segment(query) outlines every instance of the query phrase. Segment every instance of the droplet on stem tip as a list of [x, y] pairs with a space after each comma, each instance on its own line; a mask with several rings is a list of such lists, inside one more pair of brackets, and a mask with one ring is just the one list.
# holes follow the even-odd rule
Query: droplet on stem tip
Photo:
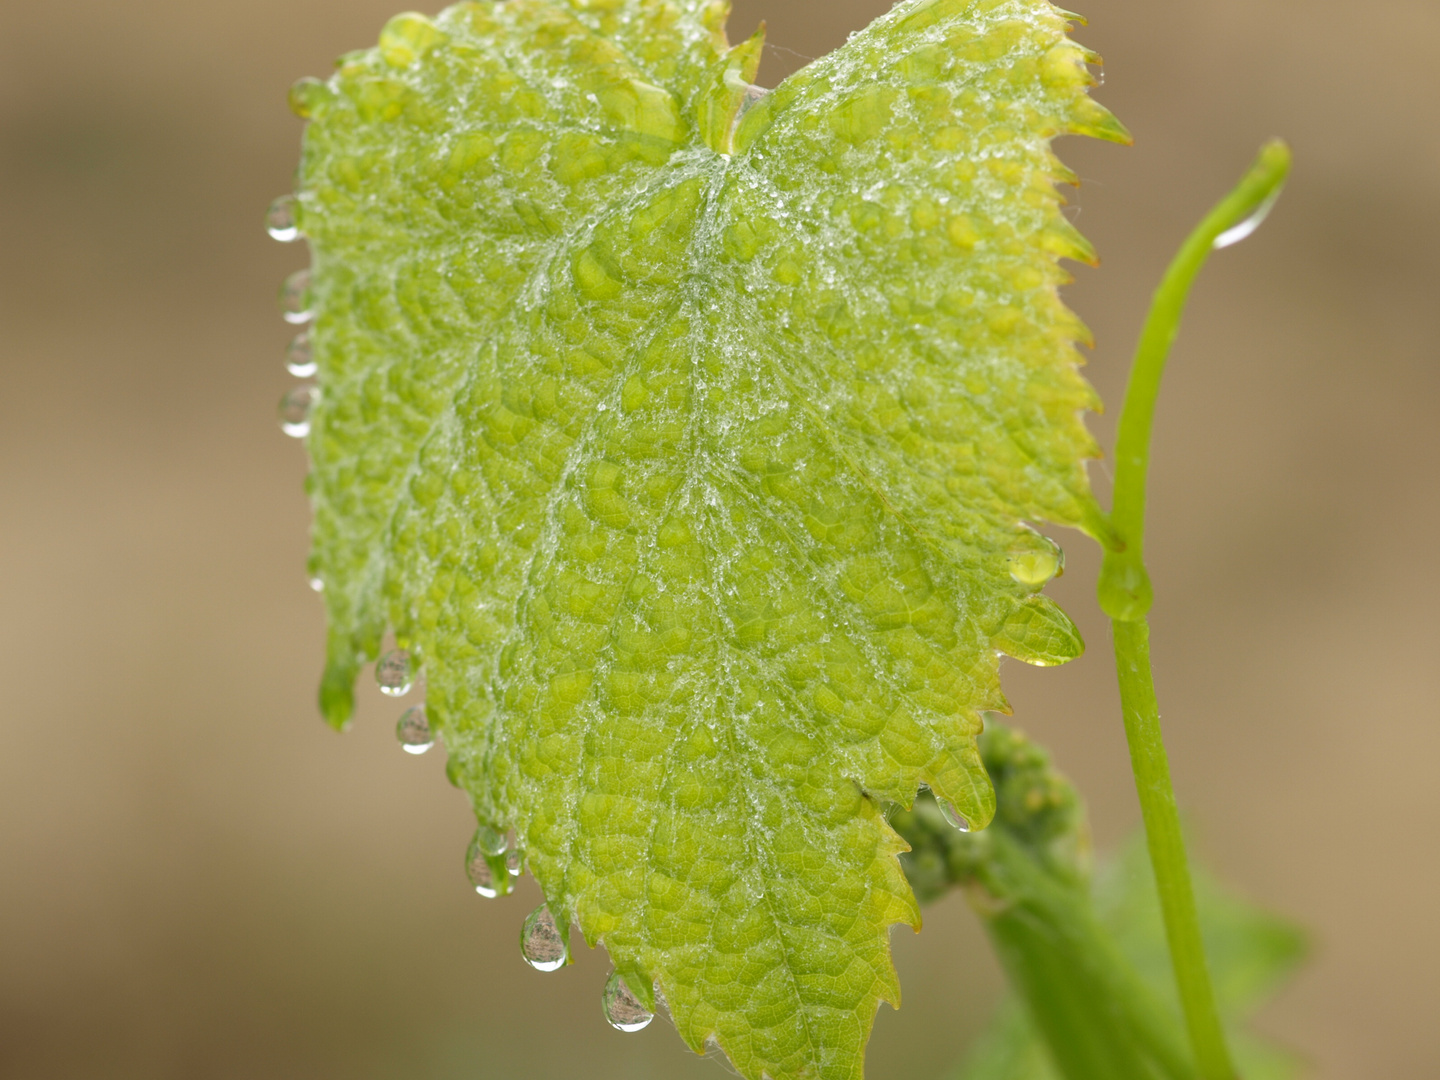
[[1253, 234], [1264, 221], [1279, 198], [1281, 188], [1275, 188], [1256, 208], [1250, 215], [1240, 222], [1216, 236], [1212, 243], [1212, 249], [1217, 250], [1225, 248], [1241, 241]]

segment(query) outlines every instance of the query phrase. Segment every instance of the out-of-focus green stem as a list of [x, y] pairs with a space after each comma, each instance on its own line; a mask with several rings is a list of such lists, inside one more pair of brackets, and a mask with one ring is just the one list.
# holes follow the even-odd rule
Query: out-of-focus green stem
[[1188, 865], [1161, 730], [1149, 654], [1149, 629], [1145, 618], [1154, 597], [1143, 559], [1144, 517], [1151, 431], [1161, 378], [1192, 283], [1211, 251], [1243, 238], [1253, 230], [1278, 195], [1290, 167], [1290, 151], [1277, 139], [1264, 146], [1251, 169], [1190, 235], [1171, 264], [1153, 298], [1130, 375], [1117, 436], [1112, 514], [1113, 544], [1106, 550], [1098, 587], [1100, 605], [1112, 621], [1116, 662], [1126, 733], [1177, 984], [1199, 1075], [1205, 1080], [1235, 1080], [1236, 1074], [1219, 1018], [1203, 948]]
[[960, 884], [984, 925], [1011, 984], [1050, 1055], [1056, 1074], [1066, 1080], [1198, 1080], [1181, 1019], [1157, 996], [1103, 924], [1092, 900], [1088, 871], [1088, 830], [1076, 789], [1052, 767], [1048, 754], [1021, 734], [990, 717], [978, 744], [983, 761], [996, 786], [997, 810], [990, 827], [974, 833], [958, 833], [931, 796], [918, 797], [911, 810], [895, 810], [890, 823], [912, 847], [902, 863], [918, 898], [924, 904]]
[[1051, 1049], [1058, 1072], [1068, 1080], [1195, 1080], [1189, 1050], [1173, 1014], [1158, 1001], [1097, 921], [1087, 891], [1056, 879], [1013, 837], [994, 831], [985, 863], [978, 869], [975, 880], [991, 894], [1006, 900], [983, 918], [1012, 987], [1021, 994], [1036, 1025]]

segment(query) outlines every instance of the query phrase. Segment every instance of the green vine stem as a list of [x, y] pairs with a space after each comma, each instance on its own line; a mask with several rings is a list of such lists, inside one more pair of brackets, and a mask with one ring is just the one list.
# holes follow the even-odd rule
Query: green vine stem
[[1204, 1080], [1234, 1080], [1236, 1075], [1217, 1010], [1203, 948], [1190, 875], [1161, 729], [1149, 653], [1149, 629], [1145, 618], [1154, 596], [1143, 560], [1144, 517], [1151, 431], [1161, 378], [1192, 283], [1211, 251], [1244, 238], [1258, 225], [1279, 194], [1290, 167], [1291, 154], [1285, 143], [1274, 139], [1263, 147], [1251, 169], [1190, 235], [1170, 265], [1152, 301], [1132, 367], [1118, 429], [1112, 513], [1113, 545], [1106, 550], [1098, 585], [1099, 604], [1112, 621], [1116, 664], [1126, 733], [1178, 989], [1200, 1077]]

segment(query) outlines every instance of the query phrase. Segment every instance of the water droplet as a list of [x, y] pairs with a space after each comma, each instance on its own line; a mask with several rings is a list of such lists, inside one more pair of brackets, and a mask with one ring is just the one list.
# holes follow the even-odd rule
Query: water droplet
[[612, 1027], [625, 1032], [639, 1031], [648, 1026], [654, 1017], [633, 994], [622, 976], [617, 972], [612, 972], [603, 990], [602, 1005], [605, 1017]]
[[272, 202], [267, 211], [265, 221], [267, 231], [271, 238], [282, 243], [289, 243], [299, 238], [300, 234], [298, 226], [296, 210], [297, 202], [293, 195], [282, 195]]
[[474, 839], [479, 849], [488, 855], [497, 856], [504, 854], [509, 846], [507, 837], [505, 833], [490, 826], [481, 824], [478, 828]]
[[423, 754], [434, 745], [435, 738], [429, 726], [425, 706], [417, 705], [406, 711], [398, 721], [396, 729], [397, 737], [403, 749], [410, 754]]
[[565, 935], [558, 927], [547, 905], [543, 905], [528, 915], [521, 930], [521, 950], [523, 958], [534, 968], [541, 971], [552, 971], [564, 966], [568, 958], [568, 943]]
[[1212, 243], [1212, 248], [1218, 250], [1232, 245], [1245, 239], [1255, 232], [1263, 222], [1275, 204], [1280, 194], [1278, 187], [1243, 221], [1219, 234]]
[[969, 821], [959, 813], [951, 802], [945, 799], [937, 797], [936, 801], [943, 817], [953, 827], [959, 831], [968, 833], [971, 829]]
[[508, 891], [508, 880], [497, 884], [496, 874], [487, 855], [479, 847], [473, 838], [466, 853], [466, 868], [467, 876], [478, 894], [486, 899], [496, 897], [503, 891]]
[[324, 592], [325, 584], [322, 578], [318, 576], [312, 576], [309, 580], [309, 585], [316, 593]]
[[280, 306], [284, 319], [291, 324], [303, 324], [313, 318], [310, 293], [311, 279], [311, 270], [307, 268], [295, 272], [288, 277], [283, 284], [280, 293]]
[[505, 864], [508, 874], [513, 877], [517, 877], [523, 872], [523, 855], [518, 849], [513, 849], [505, 853]]
[[375, 672], [376, 680], [382, 692], [390, 696], [399, 697], [409, 692], [413, 685], [410, 654], [404, 649], [395, 649], [388, 652], [376, 663]]
[[314, 375], [318, 367], [313, 355], [313, 348], [309, 332], [307, 331], [296, 336], [287, 347], [286, 356], [286, 367], [290, 374], [299, 377], [306, 378]]
[[320, 114], [333, 98], [333, 93], [325, 83], [313, 77], [306, 77], [299, 80], [291, 86], [288, 96], [288, 103], [292, 113], [301, 118], [313, 118]]
[[1060, 548], [1041, 537], [1037, 537], [1044, 546], [1022, 548], [1012, 551], [1008, 558], [1010, 576], [1019, 584], [1035, 587], [1041, 586], [1063, 571], [1063, 553]]
[[314, 404], [318, 397], [318, 389], [308, 385], [293, 388], [284, 395], [279, 403], [278, 412], [281, 427], [285, 434], [298, 438], [304, 438], [310, 431], [310, 415]]

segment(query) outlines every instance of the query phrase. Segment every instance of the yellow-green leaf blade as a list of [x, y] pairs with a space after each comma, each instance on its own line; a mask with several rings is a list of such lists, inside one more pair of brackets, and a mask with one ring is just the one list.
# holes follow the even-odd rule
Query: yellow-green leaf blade
[[[389, 626], [425, 669], [429, 715], [484, 823], [514, 828], [553, 913], [604, 946], [643, 1003], [660, 987], [681, 1035], [698, 1050], [715, 1040], [745, 1076], [857, 1078], [878, 1001], [899, 1002], [887, 928], [919, 917], [895, 857], [903, 845], [878, 811], [928, 785], [979, 828], [995, 805], [975, 744], [981, 709], [1001, 708], [997, 651], [1045, 664], [1079, 654], [1069, 620], [1035, 594], [1060, 560], [1025, 519], [1094, 526], [1082, 460], [1093, 451], [1078, 415], [1091, 402], [1071, 342], [1084, 331], [1055, 298], [1056, 256], [1089, 253], [1058, 212], [1049, 137], [1099, 122], [1060, 16], [1045, 3], [908, 3], [725, 127], [758, 43], [727, 58], [716, 5], [645, 0], [514, 0], [392, 20], [376, 50], [347, 58], [334, 80], [301, 93], [310, 116], [300, 209], [315, 254], [313, 296], [321, 394], [312, 424], [315, 555], [331, 621], [326, 714], [342, 723], [354, 674]], [[966, 110], [975, 88], [1007, 114]]]

